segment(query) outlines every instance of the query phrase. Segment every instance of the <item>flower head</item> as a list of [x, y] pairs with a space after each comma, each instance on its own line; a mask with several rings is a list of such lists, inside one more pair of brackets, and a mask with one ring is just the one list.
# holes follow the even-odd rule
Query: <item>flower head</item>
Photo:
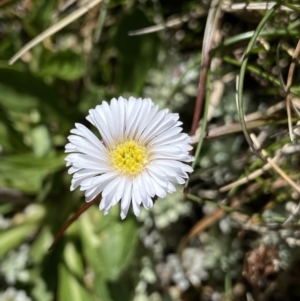
[[190, 138], [187, 134], [181, 133], [182, 129], [178, 114], [170, 113], [165, 109], [158, 112], [158, 107], [149, 99], [136, 99], [130, 96], [129, 100], [119, 97], [111, 100], [110, 105], [105, 101], [94, 109], [90, 110], [86, 119], [97, 128], [101, 136], [101, 140], [82, 124], [75, 124], [76, 128], [71, 130], [72, 135], [68, 136], [69, 142], [66, 146], [66, 152], [70, 153], [66, 158], [69, 174], [73, 174], [71, 191], [80, 186], [80, 190], [84, 190], [87, 203], [95, 198], [98, 194], [103, 193], [99, 208], [107, 214], [112, 206], [121, 203], [121, 218], [125, 219], [131, 203], [135, 215], [139, 216], [141, 203], [147, 210], [153, 206], [153, 198], [157, 196], [163, 198], [176, 190], [172, 183], [184, 184], [189, 175], [186, 173], [194, 170], [188, 165], [182, 162], [192, 162], [194, 158], [187, 153], [191, 150]]

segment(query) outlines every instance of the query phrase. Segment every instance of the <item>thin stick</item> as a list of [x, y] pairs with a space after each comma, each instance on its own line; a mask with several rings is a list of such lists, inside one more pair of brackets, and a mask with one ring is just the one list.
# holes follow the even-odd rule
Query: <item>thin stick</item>
[[131, 36], [141, 35], [148, 34], [156, 32], [170, 28], [180, 25], [189, 21], [194, 18], [196, 18], [204, 16], [207, 12], [204, 8], [199, 8], [197, 9], [191, 13], [185, 14], [177, 18], [173, 18], [168, 20], [164, 23], [155, 25], [140, 29], [127, 32], [130, 37]]
[[287, 93], [286, 100], [286, 106], [288, 118], [288, 125], [290, 137], [291, 141], [293, 142], [295, 138], [295, 134], [293, 132], [292, 120], [291, 107], [291, 96], [290, 89], [292, 85], [293, 78], [296, 66], [296, 61], [299, 56], [300, 52], [300, 40], [299, 40], [296, 47], [295, 51], [294, 51], [288, 74], [286, 89]]
[[57, 32], [77, 19], [86, 13], [95, 6], [103, 1], [104, 0], [91, 0], [86, 4], [82, 6], [78, 9], [69, 15], [52, 26], [40, 34], [28, 43], [23, 47], [9, 60], [8, 64], [11, 65], [32, 48], [41, 42], [45, 39]]
[[[291, 186], [294, 190], [300, 194], [300, 188], [284, 171], [276, 164], [272, 158], [268, 157], [268, 156], [267, 152], [263, 149], [262, 148], [261, 152], [264, 157], [265, 157], [267, 161], [278, 174]], [[258, 148], [259, 148], [259, 143], [255, 135], [252, 133], [250, 136], [252, 140], [254, 145]]]
[[[249, 3], [248, 2], [244, 3], [232, 3], [234, 4], [229, 3], [225, 3], [222, 5], [222, 9], [228, 12], [231, 12], [243, 10], [268, 10], [274, 7], [277, 3], [278, 2], [272, 1], [274, 2], [268, 1], [265, 2]], [[279, 6], [279, 10], [288, 11], [292, 11], [292, 9], [288, 7], [283, 6]], [[299, 7], [299, 5], [295, 5], [295, 7]]]
[[[261, 168], [254, 171], [247, 176], [242, 178], [227, 185], [220, 188], [219, 191], [220, 192], [222, 193], [230, 190], [237, 187], [247, 183], [252, 180], [260, 176], [266, 171], [267, 171], [272, 167], [270, 163], [267, 163]], [[273, 159], [274, 163], [278, 161], [280, 157], [280, 153], [278, 153]], [[286, 144], [282, 149], [281, 153], [286, 149], [288, 148], [288, 144]]]
[[59, 231], [54, 238], [53, 241], [48, 250], [51, 251], [54, 246], [64, 233], [71, 225], [75, 221], [88, 209], [100, 198], [101, 194], [100, 192], [100, 194], [96, 196], [93, 200], [87, 203], [80, 208], [64, 225]]

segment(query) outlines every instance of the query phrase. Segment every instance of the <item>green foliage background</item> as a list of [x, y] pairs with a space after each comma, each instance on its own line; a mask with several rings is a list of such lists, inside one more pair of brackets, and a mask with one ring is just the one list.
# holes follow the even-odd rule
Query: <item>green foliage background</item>
[[[293, 227], [287, 229], [281, 226], [291, 213], [285, 204], [296, 207], [299, 197], [288, 185], [276, 187], [271, 185], [279, 179], [278, 175], [272, 172], [256, 178], [254, 183], [222, 193], [219, 188], [261, 167], [264, 163], [251, 152], [238, 125], [239, 117], [235, 102], [235, 76], [240, 72], [241, 58], [265, 11], [232, 11], [222, 8], [218, 34], [220, 38], [211, 53], [213, 69], [209, 78], [210, 88], [222, 78], [223, 90], [221, 99], [214, 105], [208, 128], [221, 128], [210, 141], [205, 139], [190, 182], [190, 194], [185, 198], [179, 186], [178, 193], [156, 202], [152, 212], [143, 211], [137, 220], [131, 213], [125, 221], [120, 221], [118, 205], [106, 217], [94, 205], [74, 223], [52, 250], [48, 250], [55, 235], [66, 221], [85, 203], [81, 191], [69, 192], [71, 177], [66, 172], [64, 148], [70, 131], [76, 122], [88, 124], [85, 118], [89, 110], [105, 100], [120, 96], [150, 97], [161, 107], [180, 113], [185, 132], [190, 132], [201, 67], [201, 53], [210, 1], [127, 0], [119, 1], [111, 0], [95, 7], [82, 17], [36, 46], [13, 65], [8, 65], [8, 60], [23, 46], [39, 34], [78, 8], [83, 2], [79, 0], [65, 9], [60, 9], [64, 2], [55, 0], [23, 1], [0, 1], [0, 300], [37, 301], [199, 300], [245, 300], [246, 292], [268, 301], [268, 288], [273, 282], [262, 272], [253, 280], [249, 275], [247, 254], [263, 245], [275, 246], [280, 266], [272, 275], [288, 287], [289, 264], [298, 250], [297, 217]], [[287, 75], [291, 57], [290, 47], [295, 48], [299, 37], [299, 7], [290, 1], [289, 11], [278, 11], [269, 20], [261, 35], [261, 39], [252, 47], [244, 81], [243, 105], [247, 113], [254, 112], [261, 114], [260, 125], [252, 128], [257, 135], [265, 134], [264, 146], [272, 155], [289, 143], [284, 106], [273, 115], [267, 110], [285, 98], [276, 69], [280, 65], [282, 76]], [[182, 257], [175, 256], [180, 242], [189, 230], [220, 208], [226, 213], [185, 245]], [[295, 181], [299, 180], [299, 156], [295, 150], [289, 155], [285, 155], [281, 163], [284, 169]], [[151, 34], [129, 36], [128, 32], [162, 23], [170, 18], [181, 20], [180, 24]], [[250, 225], [258, 224], [268, 230], [243, 227], [243, 223], [233, 213], [242, 213]], [[299, 95], [299, 75], [297, 69], [291, 91], [296, 99]], [[285, 288], [276, 300], [289, 300]], [[227, 128], [223, 126], [234, 122], [234, 132]], [[280, 42], [280, 59], [276, 58], [276, 49]], [[238, 210], [232, 205], [237, 199], [240, 203]], [[272, 252], [261, 263], [267, 265]], [[298, 117], [295, 113], [292, 121], [296, 123]]]

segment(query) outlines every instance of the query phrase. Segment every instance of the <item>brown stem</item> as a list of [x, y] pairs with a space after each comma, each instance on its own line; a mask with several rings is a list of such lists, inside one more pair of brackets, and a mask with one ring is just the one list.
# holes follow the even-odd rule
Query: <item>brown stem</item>
[[92, 200], [84, 205], [69, 219], [59, 231], [56, 235], [53, 241], [48, 250], [50, 251], [68, 228], [70, 227], [73, 222], [77, 220], [77, 218], [93, 205], [99, 199], [101, 195], [101, 193], [98, 195]]
[[220, 10], [219, 8], [220, 0], [213, 0], [210, 7], [206, 23], [202, 49], [201, 72], [199, 80], [198, 91], [195, 107], [192, 125], [191, 130], [191, 136], [195, 135], [202, 112], [203, 108], [205, 92], [207, 73], [210, 66], [211, 57], [210, 56], [210, 52], [212, 48], [213, 40], [216, 28], [219, 21], [219, 14]]

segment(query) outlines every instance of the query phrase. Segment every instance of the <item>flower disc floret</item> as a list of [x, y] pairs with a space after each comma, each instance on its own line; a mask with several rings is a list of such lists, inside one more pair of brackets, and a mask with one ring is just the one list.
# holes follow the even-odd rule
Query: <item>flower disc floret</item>
[[139, 174], [143, 170], [145, 165], [147, 161], [147, 156], [145, 147], [139, 145], [134, 141], [130, 140], [120, 144], [113, 150], [110, 153], [112, 164], [118, 171], [125, 175], [131, 176], [135, 176]]
[[85, 198], [88, 203], [101, 193], [102, 197], [99, 207], [106, 215], [112, 207], [120, 202], [121, 218], [125, 218], [131, 205], [135, 215], [139, 216], [141, 204], [146, 209], [153, 207], [153, 197], [165, 198], [168, 193], [173, 193], [176, 189], [173, 184], [185, 184], [188, 174], [193, 171], [188, 163], [195, 159], [189, 155], [191, 139], [188, 135], [182, 132], [181, 124], [178, 114], [170, 113], [166, 109], [159, 111], [158, 106], [153, 103], [151, 99], [136, 99], [132, 97], [128, 99], [120, 98], [111, 100], [110, 104], [104, 101], [94, 109], [89, 110], [89, 114], [86, 118], [99, 132], [101, 139], [83, 125], [77, 123], [68, 138], [69, 142], [65, 147], [68, 154], [66, 158], [69, 173], [73, 174], [71, 186], [71, 191], [78, 187], [85, 192]]

